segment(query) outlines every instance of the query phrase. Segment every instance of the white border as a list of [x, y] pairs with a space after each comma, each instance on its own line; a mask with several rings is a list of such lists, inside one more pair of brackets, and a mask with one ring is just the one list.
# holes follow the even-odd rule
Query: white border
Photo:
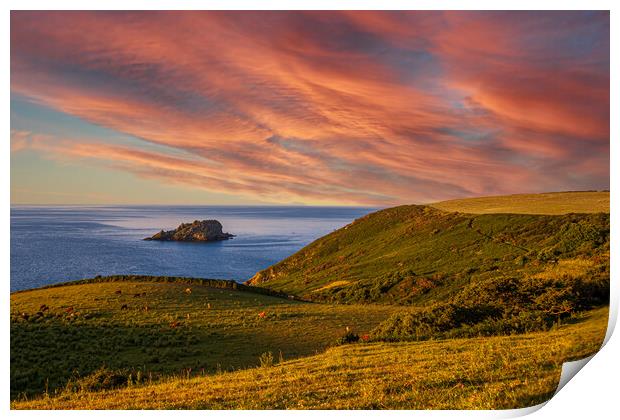
[[[600, 0], [581, 1], [575, 0], [525, 0], [517, 1], [457, 0], [385, 1], [356, 0], [341, 1], [329, 0], [297, 1], [274, 0], [264, 1], [221, 0], [215, 1], [183, 0], [179, 1], [161, 0], [116, 0], [81, 2], [76, 0], [38, 1], [4, 1], [5, 11], [2, 17], [2, 54], [3, 64], [0, 68], [4, 84], [2, 105], [3, 113], [4, 152], [0, 154], [0, 166], [5, 173], [0, 179], [2, 195], [5, 204], [2, 208], [2, 232], [9, 232], [10, 226], [10, 106], [10, 17], [9, 10], [48, 9], [100, 9], [205, 9], [252, 10], [261, 9], [272, 10], [317, 9], [327, 10], [346, 9], [483, 10], [611, 10], [611, 139], [618, 139], [618, 95], [620, 88], [616, 75], [620, 74], [617, 58], [618, 54], [618, 15], [620, 2]], [[540, 410], [533, 413], [530, 418], [555, 418], [580, 419], [587, 417], [600, 419], [616, 417], [618, 411], [617, 383], [620, 373], [618, 357], [620, 353], [620, 344], [616, 333], [585, 368]], [[313, 419], [327, 415], [333, 418], [343, 418], [351, 416], [369, 416], [377, 418], [418, 418], [430, 416], [434, 418], [495, 418], [525, 414], [533, 409], [505, 411], [392, 411], [362, 412], [332, 411], [324, 414], [318, 411], [291, 412], [271, 411], [246, 412], [238, 411], [192, 411], [174, 412], [175, 416], [198, 418], [207, 415], [213, 419], [247, 418], [276, 420], [291, 416], [298, 418]], [[2, 324], [2, 335], [5, 343], [2, 349], [2, 394], [5, 399], [5, 411], [9, 409], [9, 349], [10, 337], [7, 319], [9, 313], [10, 235], [4, 233], [1, 245], [2, 252], [0, 259], [4, 276], [2, 282], [4, 290], [2, 297], [4, 320]], [[96, 411], [87, 413], [90, 418], [106, 418], [110, 416], [162, 418], [170, 416], [169, 412], [107, 412]], [[83, 418], [84, 412], [36, 412], [10, 411], [9, 416], [16, 418], [32, 418], [41, 415], [51, 418]], [[612, 260], [612, 299], [610, 325], [615, 324], [618, 308], [618, 292], [615, 265]], [[615, 226], [617, 202], [612, 192], [612, 252], [618, 249], [619, 234]], [[611, 185], [616, 186], [620, 171], [617, 165], [611, 165]], [[610, 146], [612, 163], [618, 154], [618, 147], [612, 142]]]

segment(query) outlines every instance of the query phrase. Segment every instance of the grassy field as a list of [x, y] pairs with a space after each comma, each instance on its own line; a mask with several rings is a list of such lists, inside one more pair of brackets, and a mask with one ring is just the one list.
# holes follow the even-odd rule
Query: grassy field
[[430, 204], [430, 206], [445, 211], [478, 214], [503, 213], [535, 214], [554, 215], [573, 213], [610, 213], [610, 191], [598, 191], [596, 192], [561, 192], [538, 194], [521, 194], [505, 196], [467, 198], [446, 201]]
[[45, 398], [11, 403], [12, 409], [159, 409], [163, 408], [212, 409], [318, 408], [327, 409], [489, 409], [526, 407], [543, 402], [550, 398], [556, 388], [563, 362], [588, 356], [599, 349], [605, 334], [607, 323], [607, 308], [601, 308], [571, 320], [550, 332], [499, 337], [432, 341], [420, 343], [383, 343], [355, 344], [331, 348], [322, 354], [279, 363], [272, 367], [257, 368], [190, 379], [176, 379], [153, 385], [131, 387], [96, 393], [82, 392], [65, 394], [55, 398]]
[[[262, 353], [271, 351], [275, 359], [287, 359], [311, 355], [323, 351], [345, 333], [346, 326], [360, 333], [369, 331], [395, 311], [391, 307], [372, 305], [323, 305], [300, 302], [248, 292], [218, 289], [196, 285], [147, 282], [131, 282], [83, 284], [35, 290], [11, 294], [11, 394], [13, 399], [22, 393], [30, 395], [63, 387], [76, 370], [82, 377], [105, 365], [111, 368], [128, 368], [141, 371], [141, 375], [184, 374], [190, 369], [192, 374], [211, 373], [257, 366]], [[50, 308], [40, 316], [36, 315], [43, 303]], [[189, 286], [192, 293], [185, 293]]]

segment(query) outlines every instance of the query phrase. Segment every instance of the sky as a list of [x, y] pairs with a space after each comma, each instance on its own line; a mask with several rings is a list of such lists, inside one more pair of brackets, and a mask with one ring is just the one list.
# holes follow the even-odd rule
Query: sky
[[11, 11], [11, 204], [277, 204], [389, 206], [473, 196], [609, 188], [609, 69], [610, 31], [609, 12], [470, 12], [198, 12], [49, 12]]

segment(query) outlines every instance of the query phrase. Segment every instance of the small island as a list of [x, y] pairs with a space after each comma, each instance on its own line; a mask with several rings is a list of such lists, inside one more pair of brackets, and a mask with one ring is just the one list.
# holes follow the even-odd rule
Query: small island
[[168, 231], [163, 230], [150, 237], [145, 238], [144, 240], [169, 241], [206, 242], [226, 240], [234, 237], [235, 235], [228, 233], [224, 233], [222, 224], [216, 220], [197, 220], [192, 223], [183, 223], [176, 229]]

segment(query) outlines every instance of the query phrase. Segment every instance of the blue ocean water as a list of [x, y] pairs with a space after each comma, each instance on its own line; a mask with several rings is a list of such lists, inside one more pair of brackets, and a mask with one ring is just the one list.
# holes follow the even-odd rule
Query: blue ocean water
[[[203, 277], [245, 281], [259, 271], [292, 254], [314, 240], [374, 210], [367, 208], [320, 207], [162, 206], [80, 207], [11, 207], [11, 292], [58, 282], [111, 274], [135, 274]], [[209, 243], [190, 243], [147, 241], [141, 240], [159, 231], [176, 228], [180, 223], [205, 219], [217, 219], [224, 225], [224, 231], [237, 235], [233, 240]]]

